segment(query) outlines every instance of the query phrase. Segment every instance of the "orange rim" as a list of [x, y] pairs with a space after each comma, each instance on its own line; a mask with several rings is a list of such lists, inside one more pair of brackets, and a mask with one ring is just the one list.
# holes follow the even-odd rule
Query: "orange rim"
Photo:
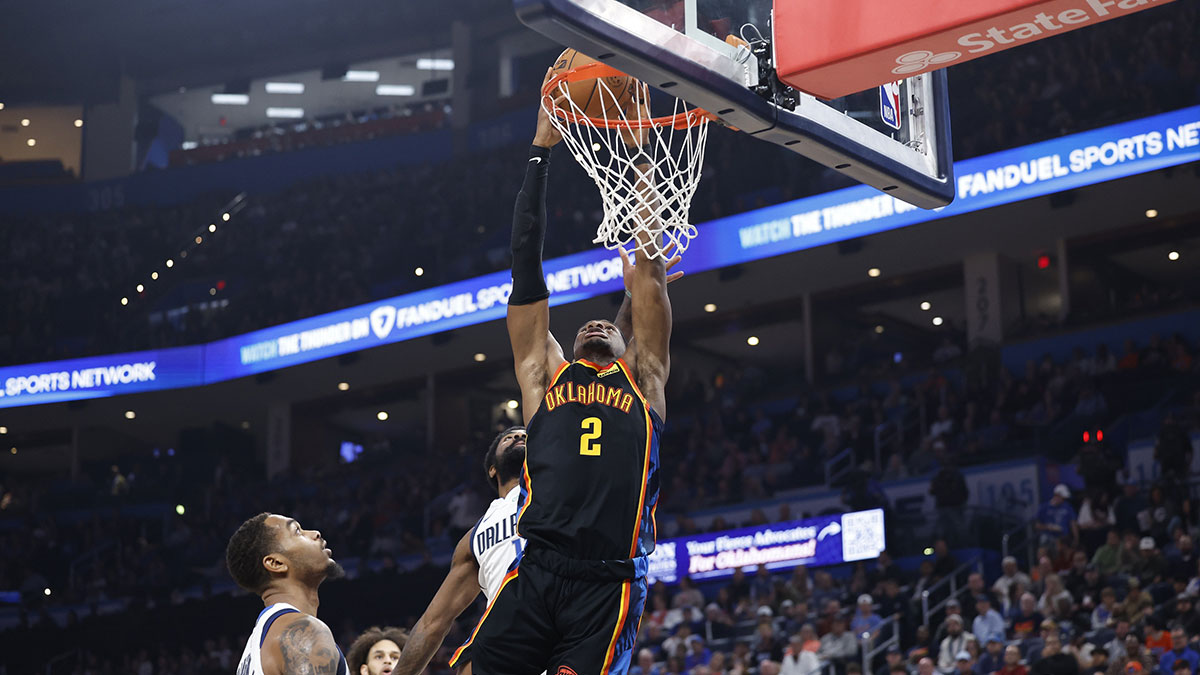
[[[556, 106], [554, 110], [556, 115], [571, 123], [578, 124], [585, 120], [597, 127], [612, 129], [647, 129], [659, 127], [670, 127], [676, 130], [684, 130], [706, 121], [717, 121], [716, 116], [704, 110], [696, 108], [678, 114], [654, 118], [646, 118], [631, 121], [627, 119], [612, 120], [587, 116]], [[543, 99], [551, 97], [563, 82], [574, 82], [582, 80], [616, 76], [624, 78], [628, 75], [608, 65], [596, 62], [588, 64], [559, 73], [545, 84], [542, 89]]]

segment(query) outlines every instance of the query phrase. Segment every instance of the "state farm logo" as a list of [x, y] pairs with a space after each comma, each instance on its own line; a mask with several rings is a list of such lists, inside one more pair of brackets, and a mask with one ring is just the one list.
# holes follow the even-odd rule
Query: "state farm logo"
[[932, 67], [953, 62], [961, 58], [962, 53], [957, 51], [942, 52], [936, 54], [927, 50], [917, 50], [898, 57], [895, 61], [899, 65], [892, 70], [892, 74], [903, 75], [916, 73]]
[[378, 339], [384, 339], [391, 333], [396, 321], [396, 309], [394, 306], [386, 305], [373, 310], [370, 315], [370, 322], [372, 331]]

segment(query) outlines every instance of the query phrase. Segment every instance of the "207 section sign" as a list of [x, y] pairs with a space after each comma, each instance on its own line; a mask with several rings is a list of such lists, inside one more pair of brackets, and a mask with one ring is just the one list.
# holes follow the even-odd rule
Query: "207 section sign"
[[884, 518], [882, 509], [876, 509], [672, 539], [658, 542], [655, 551], [650, 555], [648, 578], [649, 582], [676, 583], [683, 575], [698, 580], [731, 576], [736, 569], [745, 568], [749, 573], [762, 564], [773, 570], [790, 568], [802, 565], [823, 566], [874, 558], [885, 549]]

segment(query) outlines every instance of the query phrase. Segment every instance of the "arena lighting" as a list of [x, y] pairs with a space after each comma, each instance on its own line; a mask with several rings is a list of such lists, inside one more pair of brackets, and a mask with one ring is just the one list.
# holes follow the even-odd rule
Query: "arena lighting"
[[279, 94], [302, 94], [306, 91], [304, 83], [289, 82], [266, 82], [265, 87], [266, 93]]
[[6, 426], [0, 426], [0, 435], [8, 434], [8, 430]]
[[1097, 428], [1095, 437], [1097, 442], [1102, 442], [1104, 439], [1104, 434], [1102, 429], [1098, 429]]
[[132, 420], [136, 418], [136, 413], [132, 410], [128, 410], [124, 412], [124, 417], [129, 420]]
[[1145, 213], [1146, 217], [1152, 219], [1158, 217], [1158, 211], [1155, 209], [1148, 209]]
[[473, 358], [477, 362], [482, 362], [486, 360], [486, 355], [483, 353], [476, 353]]
[[157, 280], [159, 276], [157, 271], [155, 271], [151, 273], [151, 279], [153, 280]]
[[36, 145], [36, 139], [32, 138], [31, 138], [27, 140], [27, 144], [30, 148]]
[[122, 306], [124, 306], [128, 305], [128, 298], [126, 297], [122, 297], [120, 302]]
[[215, 296], [217, 292], [217, 290], [215, 287], [211, 287], [209, 292], [211, 296]]
[[144, 290], [144, 285], [140, 284], [139, 283], [136, 287], [136, 291], [141, 294]]
[[941, 326], [944, 322], [942, 317], [938, 316], [937, 316], [932, 319], [932, 324], [935, 326]]
[[183, 516], [185, 513], [185, 507], [181, 504], [176, 504], [175, 511], [179, 516]]
[[877, 334], [882, 334], [884, 331], [884, 327], [881, 325], [876, 325], [873, 331]]
[[0, 103], [0, 110], [3, 110], [4, 108], [4, 104], [2, 103]]
[[26, 127], [30, 126], [31, 121], [27, 118], [23, 118], [20, 122], [21, 127]]
[[51, 596], [52, 592], [50, 588], [46, 587], [43, 592], [45, 596]]
[[422, 267], [418, 267], [414, 269], [414, 274], [419, 277], [424, 275], [424, 270]]
[[933, 555], [934, 551], [932, 547], [926, 547], [923, 551], [923, 555], [928, 556]]
[[207, 230], [211, 233], [215, 233], [217, 226], [214, 224], [210, 224]]
[[74, 120], [74, 126], [77, 128], [81, 128], [83, 125], [83, 120], [81, 119], [78, 119]]
[[172, 268], [174, 264], [173, 259], [167, 259], [165, 262], [165, 266], [168, 268]]
[[1175, 261], [1179, 260], [1180, 256], [1179, 251], [1170, 251], [1167, 256], [1170, 261]]
[[203, 237], [199, 235], [195, 237], [194, 242], [198, 245], [202, 243], [203, 239]]
[[1085, 444], [1089, 443], [1091, 439], [1091, 435], [1089, 431], [1085, 430], [1082, 434], [1082, 439]]
[[922, 301], [920, 304], [920, 309], [923, 311], [929, 311], [931, 308], [931, 303], [927, 301]]
[[447, 58], [418, 58], [416, 66], [418, 70], [445, 71], [450, 71], [454, 70], [454, 60]]
[[1050, 257], [1047, 255], [1040, 255], [1037, 259], [1036, 264], [1039, 269], [1047, 269], [1050, 265]]
[[518, 409], [519, 405], [518, 401], [514, 399], [510, 399], [507, 403], [507, 407], [512, 410]]
[[342, 78], [343, 81], [350, 82], [377, 82], [380, 77], [379, 71], [355, 70], [348, 70]]
[[181, 145], [181, 150], [189, 150], [194, 149], [198, 147], [198, 142], [192, 141], [184, 141]]
[[245, 420], [243, 420], [240, 424], [241, 429], [246, 430], [250, 429], [250, 422]]
[[759, 345], [760, 339], [756, 336], [751, 336], [747, 338], [747, 344], [752, 347]]
[[18, 449], [14, 446], [10, 448], [10, 454], [15, 455], [18, 453]]
[[713, 303], [705, 304], [703, 308], [706, 313], [712, 313], [717, 310], [717, 306]]
[[594, 142], [592, 148], [594, 152], [598, 152], [601, 148], [601, 144], [597, 142], [595, 144]]
[[868, 276], [872, 278], [876, 278], [881, 276], [881, 269], [872, 267], [868, 271]]
[[337, 385], [337, 389], [344, 392], [348, 390], [350, 386], [348, 382], [339, 382]]
[[222, 214], [222, 221], [227, 222], [231, 219], [231, 215], [227, 212], [226, 212]]
[[376, 95], [381, 96], [411, 96], [415, 94], [415, 87], [410, 85], [394, 85], [382, 84], [376, 86]]
[[385, 411], [379, 411], [376, 416], [379, 421], [385, 421], [389, 418], [389, 414]]
[[215, 93], [211, 95], [211, 103], [219, 105], [249, 105], [249, 94], [237, 94]]
[[287, 107], [268, 107], [266, 110], [266, 116], [270, 118], [299, 119], [304, 117], [305, 113], [303, 108]]

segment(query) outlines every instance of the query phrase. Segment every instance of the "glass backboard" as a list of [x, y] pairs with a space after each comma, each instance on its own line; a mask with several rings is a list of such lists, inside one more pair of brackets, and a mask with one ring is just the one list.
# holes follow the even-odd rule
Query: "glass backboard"
[[[954, 195], [945, 71], [938, 71], [903, 80], [884, 91], [876, 89], [825, 102], [781, 84], [772, 71], [773, 45], [788, 36], [774, 34], [771, 0], [513, 0], [517, 15], [525, 24], [568, 47], [572, 47], [632, 75], [654, 87], [717, 115], [723, 122], [751, 136], [783, 146], [914, 205], [931, 209], [949, 204]], [[732, 35], [752, 45], [750, 50], [727, 38]]]

